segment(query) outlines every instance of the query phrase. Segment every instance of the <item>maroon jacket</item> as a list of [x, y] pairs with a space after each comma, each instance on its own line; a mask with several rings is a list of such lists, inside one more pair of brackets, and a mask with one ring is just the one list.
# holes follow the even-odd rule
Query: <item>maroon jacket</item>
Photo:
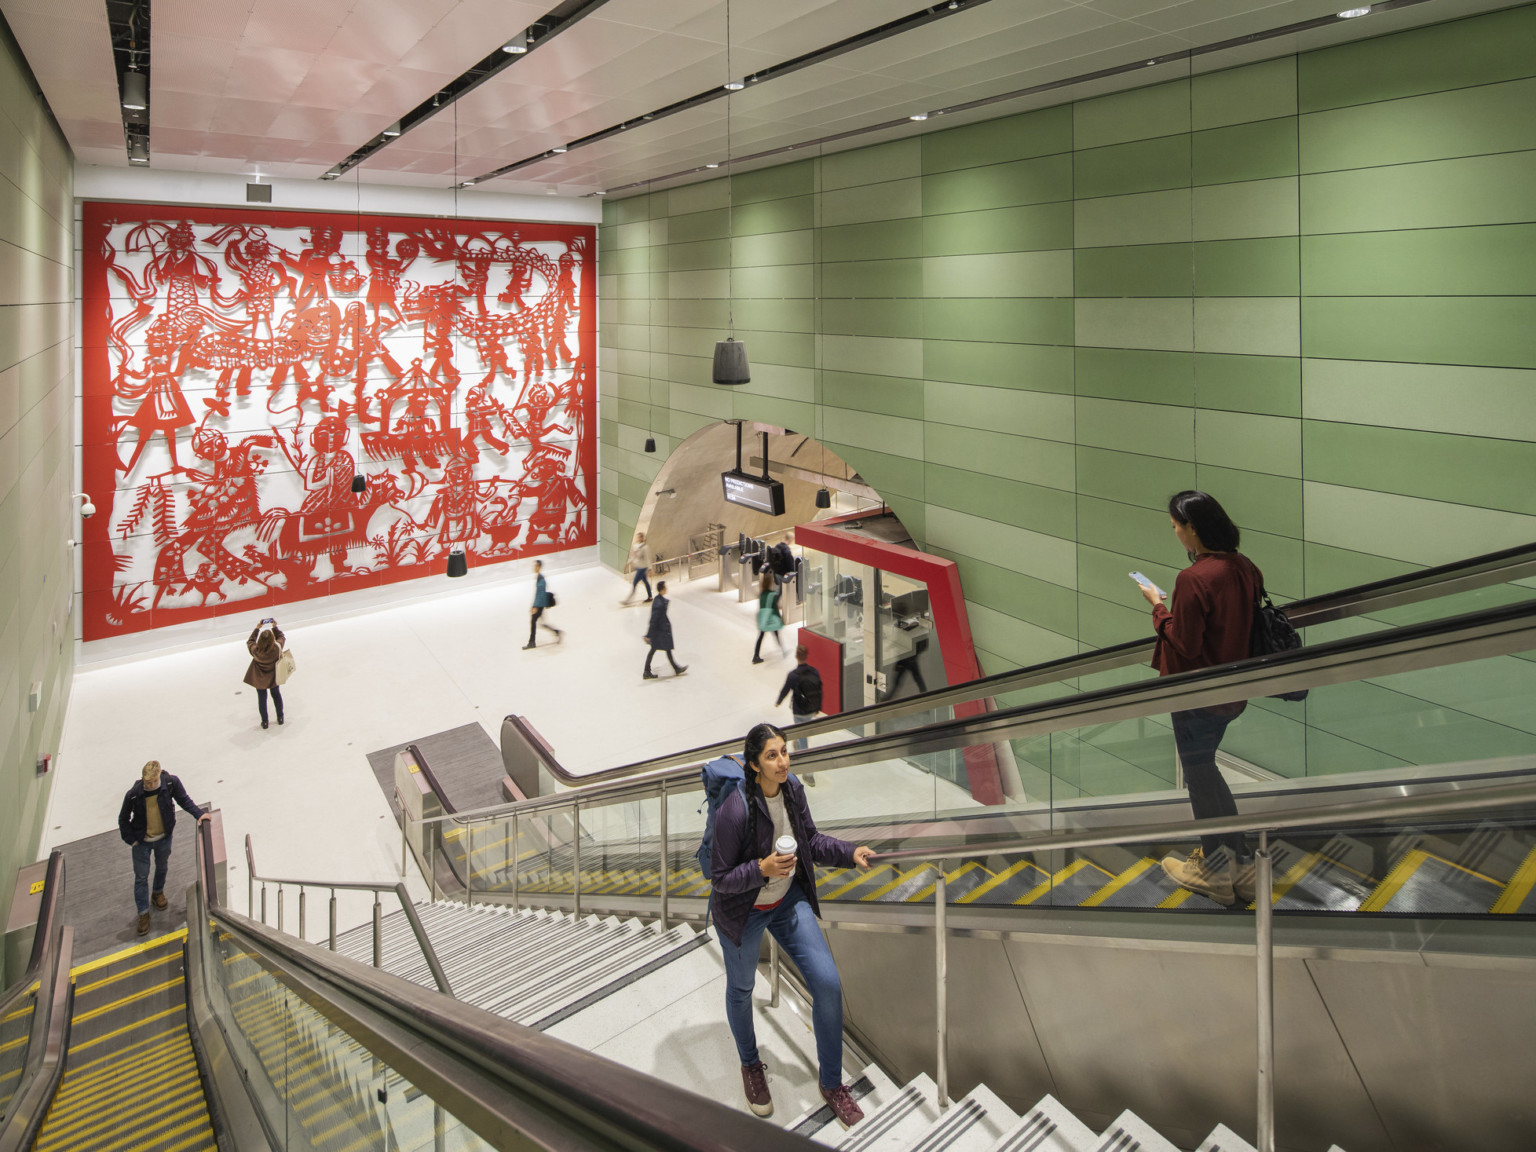
[[[771, 853], [773, 841], [772, 818], [760, 793], [756, 793], [756, 846], [746, 845], [747, 812], [744, 789], [738, 788], [729, 794], [716, 813], [712, 845], [712, 907], [717, 928], [738, 946], [759, 892], [766, 883], [757, 862]], [[795, 875], [814, 913], [819, 916], [813, 863], [846, 868], [855, 867], [853, 856], [855, 845], [818, 831], [811, 816], [801, 782], [791, 774], [782, 787], [786, 816], [798, 845]]]
[[1160, 604], [1153, 608], [1153, 622], [1158, 637], [1151, 665], [1163, 676], [1249, 658], [1251, 654], [1251, 634], [1256, 601], [1263, 584], [1262, 572], [1249, 560], [1237, 552], [1203, 554], [1179, 574], [1175, 582], [1172, 611]]

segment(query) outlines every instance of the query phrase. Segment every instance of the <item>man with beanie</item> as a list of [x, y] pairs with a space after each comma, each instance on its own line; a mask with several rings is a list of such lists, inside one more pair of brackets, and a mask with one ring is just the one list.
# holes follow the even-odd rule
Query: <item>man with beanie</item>
[[[191, 800], [178, 778], [164, 771], [156, 759], [144, 764], [140, 780], [125, 795], [119, 817], [119, 833], [132, 850], [135, 902], [138, 913], [137, 934], [143, 936], [149, 933], [151, 898], [156, 909], [166, 909], [168, 901], [163, 893], [178, 805], [201, 821], [211, 818]], [[152, 898], [149, 882], [151, 856], [155, 864]]]

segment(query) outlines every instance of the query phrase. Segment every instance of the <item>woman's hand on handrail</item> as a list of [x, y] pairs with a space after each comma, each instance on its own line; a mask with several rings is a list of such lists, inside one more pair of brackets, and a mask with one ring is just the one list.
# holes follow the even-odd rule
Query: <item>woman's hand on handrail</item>
[[855, 848], [853, 853], [855, 865], [862, 870], [868, 870], [871, 866], [876, 853], [873, 849], [867, 846], [860, 846]]

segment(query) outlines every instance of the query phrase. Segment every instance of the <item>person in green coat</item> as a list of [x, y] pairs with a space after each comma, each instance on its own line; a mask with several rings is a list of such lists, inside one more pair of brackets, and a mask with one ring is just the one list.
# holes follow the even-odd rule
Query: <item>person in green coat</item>
[[760, 576], [757, 622], [758, 634], [752, 662], [762, 663], [761, 648], [764, 635], [769, 633], [773, 635], [782, 656], [785, 650], [780, 632], [784, 623], [780, 609], [781, 590], [776, 586], [772, 571], [765, 565]]

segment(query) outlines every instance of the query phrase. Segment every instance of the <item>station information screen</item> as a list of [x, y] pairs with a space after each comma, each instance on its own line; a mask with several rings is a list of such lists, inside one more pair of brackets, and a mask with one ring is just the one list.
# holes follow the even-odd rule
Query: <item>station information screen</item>
[[722, 473], [723, 494], [726, 501], [775, 516], [783, 515], [785, 511], [784, 487], [781, 481], [744, 474], [733, 469]]

